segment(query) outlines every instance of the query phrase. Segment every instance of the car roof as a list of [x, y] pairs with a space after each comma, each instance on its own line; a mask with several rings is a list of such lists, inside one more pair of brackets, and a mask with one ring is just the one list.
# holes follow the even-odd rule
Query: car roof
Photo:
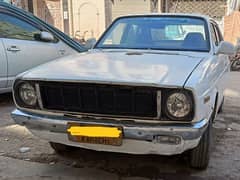
[[8, 3], [4, 2], [0, 2], [0, 10], [3, 10], [11, 12], [17, 15], [19, 15], [31, 21], [32, 21], [48, 30], [53, 33], [56, 37], [60, 39], [74, 49], [79, 52], [83, 52], [87, 50], [81, 45], [77, 42], [72, 39], [67, 35], [56, 28], [47, 23], [35, 16], [31, 13], [24, 10], [16, 7]]
[[206, 20], [207, 21], [214, 21], [215, 23], [215, 20], [206, 15], [194, 13], [190, 14], [191, 13], [146, 13], [142, 14], [133, 14], [123, 15], [118, 18], [136, 17], [145, 17], [160, 16], [167, 16], [180, 17], [185, 16], [183, 17], [188, 17], [201, 18]]

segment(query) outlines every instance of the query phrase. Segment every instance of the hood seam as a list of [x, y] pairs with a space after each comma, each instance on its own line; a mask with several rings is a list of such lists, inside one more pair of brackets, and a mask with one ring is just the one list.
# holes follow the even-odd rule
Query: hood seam
[[204, 59], [203, 57], [198, 64], [197, 62], [197, 64], [190, 73], [187, 77], [184, 83], [183, 82], [183, 87], [184, 89], [187, 82], [195, 70], [201, 63]]

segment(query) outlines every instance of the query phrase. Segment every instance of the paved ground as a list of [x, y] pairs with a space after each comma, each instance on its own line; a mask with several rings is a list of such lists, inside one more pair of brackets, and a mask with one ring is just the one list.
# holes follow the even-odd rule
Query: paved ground
[[[73, 154], [60, 157], [56, 155], [46, 142], [31, 135], [28, 130], [15, 124], [11, 119], [9, 114], [14, 108], [13, 103], [11, 98], [11, 94], [4, 95], [0, 95], [0, 179], [19, 179], [28, 180], [42, 179], [46, 180], [51, 179], [88, 179], [116, 180], [125, 179], [133, 180], [150, 179], [157, 179], [166, 180], [178, 178], [180, 180], [197, 179], [224, 179], [240, 179], [240, 110], [240, 73], [230, 73], [228, 84], [228, 88], [225, 93], [226, 97], [223, 113], [219, 114], [214, 125], [214, 130], [215, 144], [211, 158], [210, 164], [208, 169], [204, 171], [196, 171], [189, 168], [186, 155], [166, 157], [164, 156], [145, 156], [127, 155], [115, 153], [107, 153], [84, 150], [78, 150]], [[30, 147], [30, 151], [25, 153], [20, 153], [19, 150], [22, 147]]]

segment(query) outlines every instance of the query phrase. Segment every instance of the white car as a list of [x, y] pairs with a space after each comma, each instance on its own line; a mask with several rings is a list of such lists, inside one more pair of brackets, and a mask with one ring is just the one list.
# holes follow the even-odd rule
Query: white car
[[223, 41], [222, 35], [215, 21], [204, 16], [180, 14], [156, 14], [152, 15], [144, 15], [126, 16], [116, 19], [99, 40], [91, 51], [85, 53], [62, 58], [36, 68], [19, 76], [14, 83], [14, 97], [17, 109], [11, 113], [16, 123], [26, 126], [36, 135], [51, 142], [52, 147], [58, 152], [65, 151], [73, 146], [100, 151], [105, 151], [138, 154], [149, 154], [170, 155], [179, 154], [189, 150], [191, 166], [197, 168], [206, 168], [209, 161], [212, 123], [222, 106], [225, 77], [229, 70], [229, 61], [228, 56], [234, 54], [234, 47], [230, 43]]
[[50, 26], [42, 21], [31, 14], [10, 5], [6, 3], [0, 2], [0, 94], [6, 92], [10, 92], [14, 80], [17, 75], [36, 66], [60, 57], [84, 51], [84, 49], [77, 43], [72, 40], [67, 36], [58, 30]]

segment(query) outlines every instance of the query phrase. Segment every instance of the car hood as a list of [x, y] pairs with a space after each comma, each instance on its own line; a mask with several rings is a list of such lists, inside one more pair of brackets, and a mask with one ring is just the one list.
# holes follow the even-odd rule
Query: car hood
[[183, 54], [169, 53], [143, 52], [109, 51], [94, 51], [91, 52], [68, 56], [51, 62], [40, 66], [29, 71], [22, 75], [23, 79], [51, 81], [68, 81], [87, 82], [102, 83], [123, 84], [136, 85], [159, 86], [183, 86], [185, 82], [195, 67], [199, 64], [203, 57]]

